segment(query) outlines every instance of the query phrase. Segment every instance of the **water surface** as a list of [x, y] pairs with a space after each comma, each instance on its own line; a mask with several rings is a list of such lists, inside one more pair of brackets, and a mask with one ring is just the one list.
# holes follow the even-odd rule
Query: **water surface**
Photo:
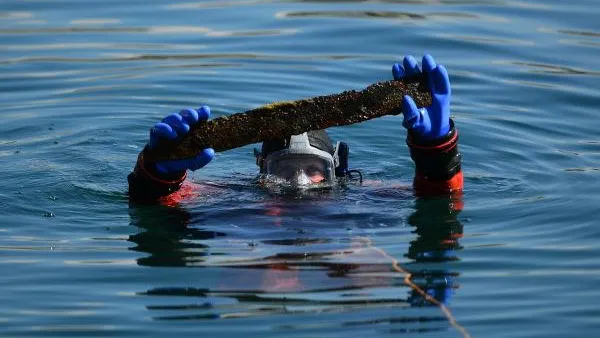
[[[600, 124], [597, 120], [600, 34], [597, 22], [600, 9], [596, 1], [393, 1], [134, 1], [7, 1], [0, 6], [0, 81], [2, 120], [0, 127], [0, 287], [0, 333], [7, 337], [141, 337], [187, 336], [268, 337], [418, 336], [423, 337], [596, 337], [598, 332], [600, 270], [597, 223], [600, 201]], [[399, 117], [387, 117], [357, 125], [331, 129], [331, 137], [351, 143], [351, 165], [379, 186], [350, 185], [323, 196], [299, 198], [272, 196], [251, 184], [257, 171], [250, 146], [219, 154], [211, 164], [190, 177], [204, 186], [199, 197], [173, 207], [132, 206], [128, 203], [126, 177], [145, 143], [149, 127], [167, 113], [182, 108], [210, 104], [214, 116], [223, 116], [269, 103], [362, 88], [373, 82], [391, 78], [391, 64], [406, 54], [432, 53], [450, 72], [453, 91], [452, 114], [460, 130], [466, 189], [461, 199], [416, 199], [408, 188], [414, 175]], [[404, 278], [411, 273], [412, 287]]]

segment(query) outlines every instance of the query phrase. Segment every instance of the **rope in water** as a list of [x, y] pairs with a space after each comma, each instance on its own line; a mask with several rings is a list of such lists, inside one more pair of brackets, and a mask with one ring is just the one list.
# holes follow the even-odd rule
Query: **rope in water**
[[404, 283], [423, 297], [427, 301], [437, 306], [447, 319], [451, 326], [461, 333], [464, 338], [472, 338], [469, 332], [461, 325], [458, 322], [447, 306], [428, 294], [420, 287], [412, 281], [412, 273], [401, 267], [399, 261], [382, 249], [373, 245], [371, 239], [366, 237], [357, 237], [355, 238], [364, 241], [367, 245], [367, 247], [376, 251], [386, 258], [391, 260], [393, 269], [397, 272], [405, 274]]

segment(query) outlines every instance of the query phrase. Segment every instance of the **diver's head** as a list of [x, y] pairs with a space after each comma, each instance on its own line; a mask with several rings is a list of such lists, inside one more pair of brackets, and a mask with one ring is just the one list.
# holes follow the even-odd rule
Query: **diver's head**
[[263, 142], [261, 151], [255, 150], [255, 155], [262, 174], [272, 178], [279, 182], [288, 184], [294, 187], [327, 186], [333, 186], [336, 182], [336, 172], [342, 172], [339, 163], [343, 162], [347, 168], [347, 157], [341, 162], [337, 151], [340, 143], [334, 148], [331, 140], [325, 130], [317, 130], [279, 140], [271, 140]]

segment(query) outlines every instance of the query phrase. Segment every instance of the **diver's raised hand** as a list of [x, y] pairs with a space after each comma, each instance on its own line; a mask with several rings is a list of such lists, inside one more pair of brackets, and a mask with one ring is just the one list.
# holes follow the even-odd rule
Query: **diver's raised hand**
[[[210, 116], [210, 108], [207, 106], [203, 106], [198, 109], [183, 109], [178, 113], [174, 113], [167, 116], [160, 122], [156, 124], [151, 128], [148, 146], [151, 149], [157, 146], [163, 139], [174, 140], [188, 133], [194, 124], [205, 122]], [[179, 160], [173, 160], [158, 162], [154, 164], [155, 168], [160, 174], [167, 175], [183, 174], [188, 169], [193, 171], [201, 168], [208, 164], [214, 157], [214, 150], [211, 148], [207, 148], [198, 153], [194, 158]]]
[[444, 66], [437, 64], [431, 55], [425, 54], [422, 60], [422, 72], [416, 61], [412, 56], [404, 56], [403, 65], [397, 63], [393, 65], [392, 70], [394, 79], [399, 80], [406, 76], [418, 75], [422, 73], [426, 75], [430, 91], [432, 95], [432, 105], [419, 109], [411, 97], [407, 95], [403, 98], [403, 126], [424, 140], [433, 140], [443, 138], [447, 135], [450, 130], [450, 107], [451, 91], [449, 77], [447, 72]]

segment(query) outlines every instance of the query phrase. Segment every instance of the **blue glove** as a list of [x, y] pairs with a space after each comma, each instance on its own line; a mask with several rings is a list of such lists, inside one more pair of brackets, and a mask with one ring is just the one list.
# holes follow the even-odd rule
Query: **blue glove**
[[[433, 57], [428, 54], [423, 56], [422, 62], [423, 72], [427, 78], [428, 86], [432, 95], [432, 104], [419, 110], [411, 97], [407, 95], [403, 97], [403, 126], [425, 140], [433, 140], [442, 138], [446, 136], [450, 129], [450, 106], [451, 92], [448, 74], [444, 66], [436, 64]], [[421, 71], [415, 59], [411, 56], [406, 56], [403, 61], [403, 66], [397, 63], [393, 65], [392, 71], [395, 80], [399, 80], [406, 76], [420, 75]]]
[[[154, 125], [150, 132], [150, 138], [148, 144], [150, 149], [155, 147], [164, 139], [173, 140], [184, 135], [190, 131], [190, 126], [200, 122], [206, 121], [210, 115], [210, 108], [207, 106], [201, 106], [198, 110], [190, 109], [186, 109], [182, 110], [178, 113], [174, 113], [166, 117], [160, 122]], [[158, 172], [165, 175], [180, 174], [184, 172], [188, 169], [193, 171], [201, 168], [208, 164], [214, 157], [214, 150], [211, 148], [207, 148], [198, 153], [194, 158], [179, 160], [173, 160], [158, 162], [155, 165]]]

